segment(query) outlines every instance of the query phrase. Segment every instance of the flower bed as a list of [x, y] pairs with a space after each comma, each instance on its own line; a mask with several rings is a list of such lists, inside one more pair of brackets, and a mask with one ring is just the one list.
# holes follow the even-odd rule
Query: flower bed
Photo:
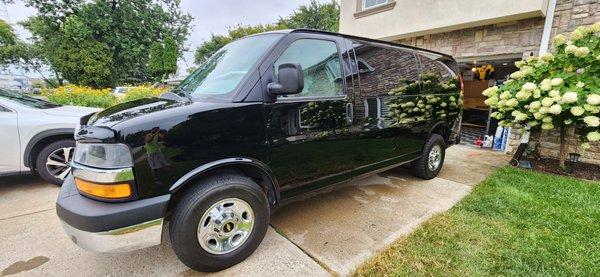
[[74, 85], [66, 85], [53, 89], [48, 89], [43, 91], [43, 95], [47, 97], [49, 101], [57, 104], [79, 106], [105, 108], [124, 102], [130, 101], [142, 98], [157, 97], [168, 90], [167, 88], [155, 88], [145, 85], [131, 87], [124, 98], [117, 98], [111, 92], [111, 88], [103, 89], [96, 89], [89, 87]]

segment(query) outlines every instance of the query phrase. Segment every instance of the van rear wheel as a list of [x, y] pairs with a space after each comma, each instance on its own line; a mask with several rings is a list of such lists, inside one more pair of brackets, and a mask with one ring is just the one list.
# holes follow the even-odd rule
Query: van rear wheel
[[440, 135], [436, 134], [432, 134], [426, 142], [422, 153], [420, 158], [416, 160], [411, 163], [411, 170], [413, 175], [420, 178], [428, 180], [436, 177], [441, 169], [444, 161], [446, 145], [444, 139]]
[[268, 228], [270, 213], [268, 202], [265, 194], [255, 182], [245, 176], [231, 175], [217, 175], [201, 181], [193, 187], [189, 189], [176, 205], [170, 225], [170, 239], [175, 253], [184, 264], [197, 271], [212, 272], [221, 270], [239, 263], [253, 253], [264, 237]]

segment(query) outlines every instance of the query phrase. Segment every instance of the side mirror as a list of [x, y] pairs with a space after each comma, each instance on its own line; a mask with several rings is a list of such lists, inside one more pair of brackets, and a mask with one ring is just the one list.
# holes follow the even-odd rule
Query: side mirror
[[299, 94], [304, 88], [302, 66], [298, 63], [285, 63], [278, 66], [278, 74], [277, 81], [268, 84], [267, 88], [269, 93], [275, 95]]

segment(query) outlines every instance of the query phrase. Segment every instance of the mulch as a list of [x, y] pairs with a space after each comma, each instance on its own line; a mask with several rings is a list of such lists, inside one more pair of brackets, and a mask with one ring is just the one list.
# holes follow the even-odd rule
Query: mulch
[[567, 161], [566, 164], [567, 170], [564, 170], [559, 167], [559, 163], [557, 159], [540, 158], [542, 159], [532, 161], [533, 167], [534, 170], [549, 173], [583, 179], [598, 181], [600, 181], [600, 165], [578, 162], [580, 163], [571, 163]]

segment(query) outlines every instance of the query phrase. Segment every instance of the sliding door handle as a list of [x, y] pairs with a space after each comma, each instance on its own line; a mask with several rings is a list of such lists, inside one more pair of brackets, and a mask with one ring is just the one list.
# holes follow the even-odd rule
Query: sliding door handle
[[353, 120], [353, 104], [351, 103], [347, 103], [346, 106], [346, 114], [347, 122], [350, 124], [352, 124]]

